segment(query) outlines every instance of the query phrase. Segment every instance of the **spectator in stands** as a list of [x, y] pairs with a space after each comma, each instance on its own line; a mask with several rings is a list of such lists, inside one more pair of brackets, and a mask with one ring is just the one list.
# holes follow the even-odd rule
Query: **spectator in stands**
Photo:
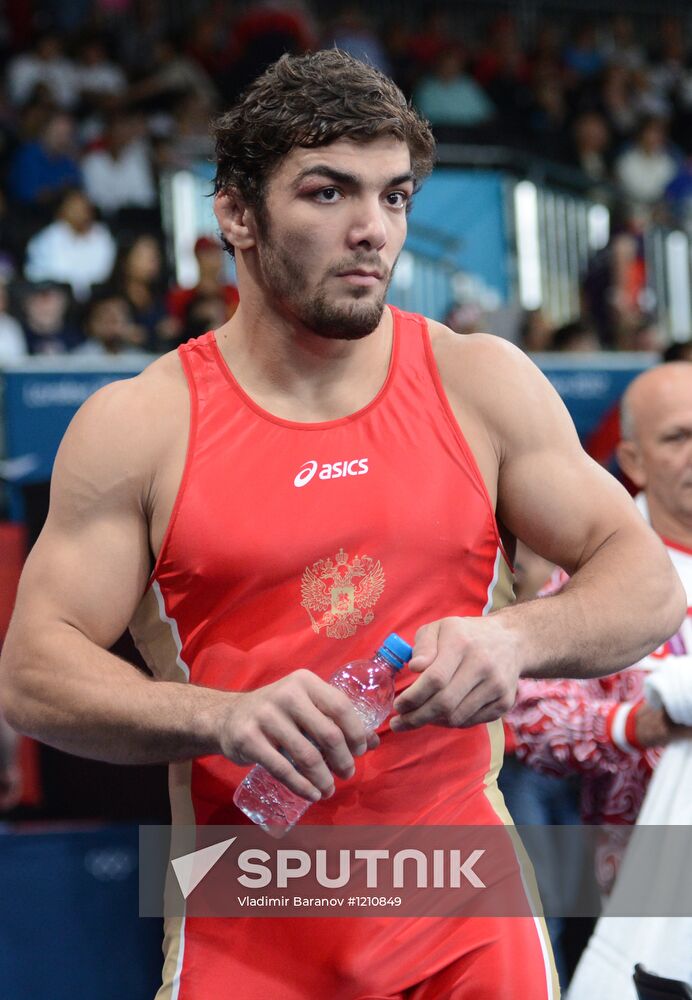
[[594, 78], [601, 72], [604, 66], [604, 59], [599, 47], [594, 23], [584, 19], [570, 36], [571, 40], [566, 47], [563, 53], [563, 62], [569, 80], [574, 86], [580, 82]]
[[121, 67], [109, 60], [105, 42], [99, 37], [95, 35], [85, 37], [79, 46], [76, 70], [80, 101], [82, 111], [100, 111], [112, 108], [123, 96], [127, 87], [127, 78]]
[[21, 325], [17, 319], [8, 312], [8, 305], [7, 282], [4, 277], [0, 279], [0, 365], [10, 361], [15, 361], [25, 356], [29, 352]]
[[10, 164], [8, 181], [9, 191], [13, 198], [25, 205], [48, 208], [53, 208], [67, 188], [82, 186], [82, 178], [77, 152], [74, 121], [70, 115], [60, 111], [49, 118], [40, 137], [26, 141], [17, 148]]
[[209, 236], [200, 236], [195, 243], [194, 252], [198, 268], [198, 277], [197, 284], [191, 288], [174, 287], [168, 294], [167, 303], [168, 312], [173, 317], [183, 322], [187, 311], [194, 300], [202, 296], [221, 297], [225, 307], [225, 321], [234, 313], [238, 303], [238, 293], [236, 287], [224, 279], [224, 271], [226, 256], [220, 243], [216, 238]]
[[651, 70], [647, 66], [637, 70], [632, 71], [630, 75], [630, 82], [633, 104], [641, 120], [648, 118], [656, 118], [669, 121], [673, 113], [673, 106], [671, 98], [667, 93], [657, 87]]
[[31, 51], [17, 55], [9, 63], [7, 74], [7, 84], [10, 100], [16, 107], [25, 104], [32, 96], [37, 86], [43, 85], [48, 89], [56, 103], [62, 108], [69, 109], [76, 105], [79, 93], [76, 70], [74, 64], [64, 56], [62, 39], [57, 33], [45, 32], [38, 36]]
[[523, 121], [528, 125], [534, 143], [546, 158], [562, 161], [565, 156], [565, 140], [567, 117], [567, 104], [561, 75], [552, 68], [545, 67], [532, 76], [530, 104]]
[[670, 108], [677, 99], [680, 89], [683, 85], [688, 71], [688, 64], [685, 33], [681, 31], [677, 33], [665, 32], [661, 40], [661, 48], [654, 63], [649, 70], [651, 86], [666, 104]]
[[51, 280], [70, 284], [75, 298], [80, 301], [86, 300], [92, 285], [104, 282], [112, 272], [116, 250], [115, 242], [108, 228], [102, 223], [95, 221], [93, 206], [84, 193], [78, 190], [71, 190], [63, 197], [54, 222], [41, 231], [28, 242], [25, 277], [32, 281]]
[[213, 109], [205, 96], [193, 92], [180, 96], [174, 107], [172, 115], [157, 150], [158, 166], [179, 169], [195, 169], [201, 161], [208, 161], [212, 155], [214, 147], [209, 127]]
[[212, 6], [200, 12], [194, 21], [188, 34], [188, 40], [185, 45], [185, 54], [202, 67], [212, 80], [216, 81], [224, 71], [224, 56], [225, 26], [223, 22], [223, 10], [218, 6]]
[[485, 329], [483, 322], [483, 311], [478, 303], [471, 301], [467, 301], [453, 305], [444, 317], [444, 324], [461, 336], [477, 332], [481, 329]]
[[662, 354], [662, 362], [684, 361], [692, 362], [692, 341], [688, 340], [681, 342], [674, 342], [668, 346]]
[[530, 76], [533, 82], [539, 78], [550, 78], [562, 81], [564, 70], [562, 61], [560, 32], [556, 23], [550, 20], [543, 20], [538, 24], [533, 45], [529, 48], [527, 56]]
[[293, 0], [273, 0], [273, 3], [253, 2], [234, 21], [228, 42], [225, 59], [228, 69], [224, 75], [223, 90], [226, 98], [231, 101], [271, 64], [284, 53], [301, 54], [316, 47], [316, 34], [311, 17], [304, 3]]
[[519, 345], [525, 352], [544, 352], [550, 349], [550, 343], [552, 336], [551, 327], [542, 309], [533, 309], [525, 312], [521, 320], [519, 331]]
[[70, 352], [81, 343], [83, 339], [71, 318], [71, 298], [68, 286], [51, 281], [46, 281], [23, 287], [21, 297], [21, 321], [28, 350], [31, 355], [45, 355], [64, 354]]
[[133, 105], [139, 105], [152, 109], [167, 109], [183, 95], [193, 93], [202, 97], [213, 107], [218, 99], [217, 91], [211, 79], [201, 66], [188, 56], [182, 53], [178, 43], [170, 36], [161, 39], [155, 43], [152, 55], [153, 69], [144, 77], [130, 87], [127, 96], [128, 101]]
[[465, 58], [459, 45], [450, 45], [439, 57], [434, 72], [423, 77], [416, 88], [413, 99], [416, 107], [433, 125], [478, 126], [487, 124], [495, 117], [496, 109], [488, 96], [473, 78], [465, 72]]
[[150, 209], [156, 206], [157, 198], [149, 148], [141, 116], [117, 112], [108, 117], [101, 146], [86, 154], [81, 161], [86, 193], [97, 208], [106, 216], [110, 216], [124, 208], [139, 208]]
[[626, 197], [639, 206], [651, 208], [662, 199], [667, 186], [676, 175], [678, 168], [678, 159], [668, 146], [666, 122], [659, 118], [648, 118], [642, 122], [633, 145], [619, 156], [615, 164], [615, 173]]
[[[184, 342], [202, 335], [208, 331], [217, 329], [225, 323], [227, 318], [227, 306], [222, 295], [215, 293], [202, 293], [196, 295], [189, 303], [186, 309], [180, 342]], [[171, 344], [171, 348], [177, 345]]]
[[692, 239], [692, 156], [688, 156], [685, 160], [679, 163], [677, 172], [666, 188], [664, 194], [666, 203], [670, 211], [671, 220], [674, 226], [683, 228]]
[[169, 315], [166, 306], [165, 290], [167, 285], [159, 243], [153, 235], [142, 234], [120, 252], [114, 275], [114, 285], [130, 307], [133, 321], [145, 331], [143, 346], [145, 350], [156, 351], [167, 349], [169, 344], [179, 336], [181, 325], [179, 321]]
[[581, 170], [591, 183], [591, 196], [595, 197], [610, 180], [611, 163], [610, 158], [611, 136], [605, 119], [598, 111], [584, 111], [575, 118], [571, 129], [572, 141], [571, 162]]
[[636, 70], [645, 66], [647, 59], [647, 55], [643, 46], [638, 42], [634, 23], [631, 17], [622, 13], [616, 13], [611, 19], [599, 46], [604, 63], [610, 66], [620, 66], [628, 70]]
[[638, 323], [634, 325], [630, 332], [629, 340], [620, 343], [619, 348], [623, 350], [645, 352], [655, 354], [659, 354], [663, 352], [666, 342], [666, 338], [663, 330], [654, 314], [643, 313]]
[[390, 74], [391, 70], [386, 52], [367, 14], [361, 5], [349, 2], [339, 13], [328, 34], [325, 47], [337, 47], [358, 59], [374, 66], [386, 75]]
[[530, 72], [528, 60], [520, 41], [515, 19], [510, 14], [504, 14], [491, 21], [487, 41], [474, 61], [473, 76], [488, 95], [499, 113], [504, 118], [506, 127], [524, 129], [522, 119], [530, 104]]
[[599, 91], [598, 102], [599, 109], [605, 117], [613, 136], [621, 142], [632, 137], [636, 130], [640, 117], [632, 97], [631, 78], [631, 71], [620, 65], [614, 65], [607, 68], [603, 76]]
[[130, 305], [122, 295], [114, 290], [104, 289], [96, 292], [87, 305], [83, 319], [83, 329], [87, 339], [72, 353], [87, 356], [100, 356], [115, 355], [129, 351], [142, 349], [146, 339], [146, 331], [134, 322]]
[[626, 204], [614, 204], [611, 214], [611, 233], [608, 245], [595, 254], [589, 262], [582, 289], [585, 310], [596, 328], [602, 345], [607, 348], [618, 349], [629, 343], [631, 331], [637, 327], [644, 316], [654, 305], [648, 283], [642, 224], [639, 214]]
[[554, 331], [549, 349], [553, 351], [571, 353], [600, 351], [601, 345], [596, 330], [591, 324], [584, 320], [576, 320], [563, 325]]
[[[146, 3], [139, 0], [130, 0], [126, 14], [116, 11], [115, 49], [118, 63], [130, 74], [142, 76], [150, 71], [153, 52], [157, 44], [168, 34], [168, 20], [163, 14], [159, 0], [150, 0]], [[112, 2], [114, 6], [118, 0], [95, 0], [100, 3]]]

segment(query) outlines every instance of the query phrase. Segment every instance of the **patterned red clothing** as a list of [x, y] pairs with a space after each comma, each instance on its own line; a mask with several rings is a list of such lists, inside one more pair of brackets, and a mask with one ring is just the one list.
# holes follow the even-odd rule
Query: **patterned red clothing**
[[660, 749], [640, 750], [630, 743], [630, 750], [618, 745], [614, 722], [621, 723], [625, 711], [631, 718], [631, 711], [641, 698], [646, 670], [633, 667], [610, 676], [585, 680], [520, 680], [516, 704], [504, 720], [507, 750], [514, 752], [520, 761], [543, 773], [556, 776], [578, 773], [582, 774], [581, 814], [585, 823], [631, 824], [635, 822], [652, 772], [661, 755]]
[[[520, 681], [515, 705], [504, 719], [507, 752], [514, 752], [518, 760], [543, 773], [559, 777], [575, 773], [581, 774], [581, 813], [586, 824], [632, 825], [636, 820], [651, 776], [663, 752], [658, 748], [643, 749], [636, 744], [634, 724], [637, 710], [643, 702], [644, 678], [653, 670], [664, 669], [669, 658], [692, 653], [692, 550], [667, 539], [662, 539], [687, 592], [688, 614], [678, 633], [636, 665], [609, 676], [586, 679], [540, 680], [526, 679]], [[612, 883], [621, 851], [617, 838], [612, 832], [597, 852], [597, 876], [604, 889]], [[541, 594], [555, 593], [569, 578], [559, 569]], [[640, 495], [635, 501], [648, 521], [648, 512], [644, 496]]]

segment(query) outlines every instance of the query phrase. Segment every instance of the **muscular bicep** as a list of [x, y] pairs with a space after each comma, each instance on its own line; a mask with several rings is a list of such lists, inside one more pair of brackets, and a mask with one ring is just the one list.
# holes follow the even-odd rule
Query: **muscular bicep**
[[107, 387], [89, 401], [75, 417], [58, 451], [51, 484], [51, 499], [47, 522], [28, 559], [19, 589], [15, 618], [17, 626], [31, 629], [53, 624], [68, 624], [105, 649], [111, 645], [127, 627], [146, 585], [150, 562], [147, 527], [143, 509], [146, 455], [138, 447], [136, 434], [130, 425], [137, 415], [127, 412], [128, 387]]
[[628, 494], [612, 476], [593, 461], [582, 449], [572, 421], [563, 403], [549, 382], [527, 358], [513, 351], [506, 355], [498, 377], [501, 385], [498, 397], [501, 401], [495, 415], [500, 457], [497, 508], [498, 517], [509, 530], [542, 556], [573, 572], [616, 532], [630, 529], [637, 531], [645, 530], [642, 520]]

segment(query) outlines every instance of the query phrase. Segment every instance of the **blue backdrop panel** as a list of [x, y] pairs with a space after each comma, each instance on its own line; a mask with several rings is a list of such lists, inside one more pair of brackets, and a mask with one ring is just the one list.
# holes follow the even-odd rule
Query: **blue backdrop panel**
[[[89, 395], [108, 382], [136, 374], [137, 369], [85, 371], [30, 371], [28, 367], [0, 374], [4, 383], [3, 419], [5, 430], [6, 458], [26, 460], [27, 470], [16, 479], [17, 485], [49, 480], [58, 445], [74, 413]], [[561, 395], [583, 441], [596, 429], [600, 421], [617, 402], [630, 380], [655, 362], [655, 356], [647, 354], [561, 355], [544, 354], [533, 356], [536, 362]], [[22, 514], [16, 494], [13, 498], [12, 513], [16, 518]]]
[[570, 413], [582, 443], [597, 429], [602, 420], [619, 401], [629, 382], [639, 374], [659, 361], [658, 356], [646, 353], [592, 355], [588, 360], [582, 355], [534, 355], [533, 358], [561, 397]]
[[162, 921], [138, 918], [138, 831], [136, 827], [110, 827], [84, 831], [52, 833], [0, 833], [0, 995], [6, 1000], [25, 1000], [29, 998], [115, 1000], [152, 1000], [161, 981], [162, 952]]
[[[97, 370], [73, 369], [68, 361], [62, 370], [56, 365], [49, 371], [27, 365], [0, 373], [3, 385], [2, 422], [4, 432], [5, 458], [15, 460], [15, 468], [22, 471], [11, 479], [19, 485], [49, 481], [58, 446], [72, 417], [85, 400], [101, 387], [118, 379], [130, 377], [138, 373], [151, 358], [147, 358], [140, 363], [109, 369], [99, 366]], [[13, 519], [22, 519], [22, 506], [18, 490], [10, 489], [10, 512]]]
[[481, 278], [486, 286], [495, 290], [504, 304], [509, 298], [509, 282], [507, 267], [509, 258], [505, 217], [503, 175], [492, 171], [471, 171], [455, 169], [437, 168], [415, 197], [411, 214], [406, 249], [437, 259], [443, 258], [460, 270]]

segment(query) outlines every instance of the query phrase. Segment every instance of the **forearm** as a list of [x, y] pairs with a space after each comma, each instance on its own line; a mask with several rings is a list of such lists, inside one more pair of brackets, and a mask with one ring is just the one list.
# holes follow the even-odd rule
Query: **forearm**
[[517, 641], [520, 675], [527, 677], [587, 677], [607, 674], [635, 663], [658, 646], [677, 630], [685, 613], [686, 603], [684, 591], [663, 547], [649, 543], [642, 552], [640, 535], [634, 544], [616, 533], [577, 571], [558, 594], [513, 606], [496, 613]]
[[72, 627], [61, 624], [30, 640], [27, 636], [8, 637], [2, 660], [0, 702], [10, 724], [17, 730], [70, 753], [118, 764], [167, 762], [220, 752], [220, 720], [236, 694], [186, 684], [151, 680], [132, 665], [101, 649]]

